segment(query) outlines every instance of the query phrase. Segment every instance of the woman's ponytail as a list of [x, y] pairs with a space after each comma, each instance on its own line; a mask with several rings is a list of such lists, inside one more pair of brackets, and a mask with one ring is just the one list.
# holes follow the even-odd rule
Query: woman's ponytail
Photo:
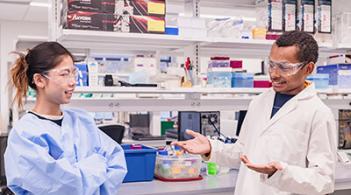
[[13, 101], [17, 103], [18, 107], [21, 108], [23, 107], [23, 98], [26, 97], [28, 89], [28, 74], [27, 74], [29, 67], [28, 63], [26, 61], [26, 55], [22, 53], [18, 52], [13, 52], [13, 53], [18, 55], [20, 57], [18, 57], [10, 71], [11, 82], [12, 84], [16, 89], [16, 94]]

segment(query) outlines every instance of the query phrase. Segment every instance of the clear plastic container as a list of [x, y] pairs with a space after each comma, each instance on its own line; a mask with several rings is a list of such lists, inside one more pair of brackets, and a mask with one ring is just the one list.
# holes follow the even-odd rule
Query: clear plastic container
[[315, 75], [311, 75], [307, 77], [307, 80], [309, 80], [313, 82], [314, 82], [316, 89], [327, 89], [329, 86], [329, 75], [327, 74], [313, 74]]
[[208, 72], [208, 87], [223, 88], [231, 88], [232, 77], [232, 73], [230, 72]]
[[201, 157], [197, 155], [185, 154], [179, 156], [173, 155], [175, 156], [165, 155], [157, 155], [156, 159], [155, 174], [158, 177], [160, 177], [164, 179], [196, 179], [200, 177], [200, 171], [202, 163]]

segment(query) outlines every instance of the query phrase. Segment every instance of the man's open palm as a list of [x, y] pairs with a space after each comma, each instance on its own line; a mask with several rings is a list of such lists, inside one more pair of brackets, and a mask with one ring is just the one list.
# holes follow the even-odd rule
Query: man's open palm
[[190, 140], [174, 142], [171, 144], [179, 146], [185, 150], [186, 151], [192, 154], [205, 154], [210, 153], [211, 149], [210, 143], [208, 139], [204, 136], [199, 133], [195, 132], [191, 130], [186, 130], [186, 133], [194, 137], [194, 138]]

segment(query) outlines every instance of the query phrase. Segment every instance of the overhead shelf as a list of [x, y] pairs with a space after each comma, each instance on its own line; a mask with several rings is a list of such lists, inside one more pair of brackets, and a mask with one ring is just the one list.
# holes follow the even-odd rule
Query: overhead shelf
[[117, 50], [138, 50], [142, 51], [163, 50], [170, 50], [183, 48], [187, 46], [191, 45], [200, 41], [200, 40], [189, 38], [185, 38], [178, 36], [167, 35], [161, 34], [152, 34], [130, 33], [109, 32], [103, 31], [72, 30], [70, 29], [62, 29], [62, 34], [58, 37], [58, 41], [67, 47], [72, 48], [90, 48], [96, 50], [108, 50], [112, 51]]
[[[104, 87], [98, 86], [100, 87], [76, 87], [75, 92], [76, 93], [132, 93], [155, 94], [195, 94], [193, 93], [202, 94], [259, 94], [270, 89], [267, 88], [183, 88], [165, 89], [161, 88], [143, 87]], [[347, 95], [351, 94], [351, 89], [336, 89], [329, 88], [331, 89], [318, 89], [317, 92], [318, 94], [337, 95]]]
[[246, 39], [223, 38], [209, 38], [204, 42], [200, 42], [200, 55], [204, 56], [223, 55], [233, 56], [234, 55], [239, 56], [243, 56], [251, 58], [263, 57], [268, 56], [271, 47], [274, 42], [273, 40]]
[[[227, 110], [246, 109], [253, 97], [269, 89], [265, 88], [193, 88], [179, 88], [167, 90], [167, 89], [152, 88], [116, 87], [77, 87], [74, 93], [91, 93], [98, 94], [102, 93], [111, 94], [117, 94], [117, 96], [110, 96], [85, 98], [83, 97], [73, 96], [71, 102], [68, 106], [76, 107], [80, 107], [90, 111], [126, 111], [130, 112], [135, 111], [157, 111], [196, 110], [200, 111], [217, 110]], [[331, 107], [341, 109], [349, 106], [351, 99], [351, 89], [327, 89], [325, 90], [318, 90], [318, 93], [324, 102]], [[34, 106], [35, 98], [27, 98], [25, 109], [28, 109]], [[123, 94], [149, 94], [152, 96], [135, 96], [126, 98]], [[181, 97], [177, 94], [184, 94]]]
[[139, 93], [148, 94], [146, 93], [153, 94], [192, 94], [196, 93], [201, 94], [258, 94], [268, 90], [267, 88], [184, 88], [164, 89], [160, 88], [142, 87], [77, 87], [75, 90], [76, 93]]
[[[268, 56], [271, 47], [274, 42], [273, 40], [245, 39], [223, 38], [214, 38], [210, 37], [206, 38], [187, 38], [173, 35], [157, 34], [124, 33], [100, 31], [74, 30], [68, 29], [62, 29], [58, 39], [64, 46], [74, 49], [88, 49], [94, 52], [106, 52], [123, 51], [148, 52], [152, 51], [169, 52], [178, 52], [189, 46], [197, 44], [199, 45], [199, 54], [202, 56], [227, 55], [231, 56], [235, 55], [244, 57], [255, 58]], [[351, 49], [351, 46], [345, 45], [340, 45], [339, 47], [335, 47], [330, 43], [320, 43], [320, 54], [323, 56], [336, 53], [345, 52]]]

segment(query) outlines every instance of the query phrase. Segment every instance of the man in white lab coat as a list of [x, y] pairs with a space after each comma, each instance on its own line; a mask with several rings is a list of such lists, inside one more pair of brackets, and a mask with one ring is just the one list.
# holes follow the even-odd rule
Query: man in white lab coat
[[241, 163], [235, 190], [235, 195], [277, 195], [300, 194], [326, 194], [334, 191], [334, 181], [337, 145], [336, 144], [336, 125], [332, 112], [320, 99], [317, 95], [313, 84], [306, 81], [306, 77], [313, 72], [318, 56], [318, 45], [312, 36], [304, 32], [292, 31], [283, 34], [272, 46], [269, 58], [269, 74], [272, 81], [272, 88], [256, 97], [251, 101], [239, 138], [235, 144], [225, 144], [216, 140], [210, 140], [198, 133], [188, 130], [187, 133], [193, 136], [192, 140], [172, 143], [180, 146], [189, 153], [202, 154], [204, 159], [214, 162], [224, 166], [232, 167]]

